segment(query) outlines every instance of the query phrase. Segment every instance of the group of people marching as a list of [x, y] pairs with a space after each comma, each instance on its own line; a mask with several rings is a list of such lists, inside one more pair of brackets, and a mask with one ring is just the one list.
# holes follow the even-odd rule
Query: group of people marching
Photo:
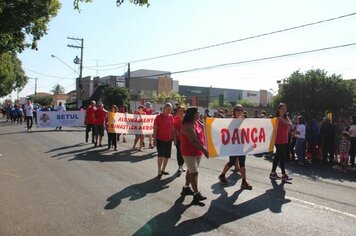
[[[175, 144], [177, 152], [178, 172], [179, 175], [186, 171], [185, 182], [180, 195], [193, 195], [193, 203], [197, 204], [207, 198], [199, 192], [198, 185], [198, 181], [199, 165], [203, 156], [210, 158], [206, 147], [204, 131], [204, 119], [201, 115], [196, 107], [190, 107], [186, 109], [184, 106], [177, 106], [174, 110], [174, 116], [172, 104], [168, 103], [161, 109], [161, 113], [156, 116], [154, 120], [154, 125], [153, 134], [149, 136], [149, 148], [157, 147], [157, 178], [160, 179], [165, 175], [171, 174], [166, 170], [169, 159], [171, 155], [173, 142]], [[293, 124], [287, 116], [287, 108], [285, 104], [281, 104], [278, 108], [275, 116], [278, 120], [278, 125], [275, 144], [276, 148], [276, 153], [274, 159], [270, 176], [271, 179], [281, 179], [285, 181], [293, 180], [286, 173], [285, 169], [286, 151], [288, 143], [288, 133]], [[102, 141], [109, 111], [105, 110], [103, 104], [92, 101], [86, 112], [86, 134], [85, 138], [87, 143], [89, 138], [89, 132], [93, 130], [92, 139], [95, 146], [103, 147]], [[246, 155], [230, 156], [218, 178], [221, 184], [226, 185], [227, 181], [225, 176], [228, 170], [233, 166], [239, 171], [242, 179], [241, 186], [242, 189], [252, 190], [252, 186], [246, 181], [246, 169], [245, 165], [246, 159]], [[117, 141], [122, 137], [125, 143], [127, 138], [122, 134], [108, 133], [108, 149], [113, 148], [117, 151]], [[244, 120], [246, 116], [242, 105], [238, 104], [233, 109], [231, 118]], [[153, 114], [152, 106], [148, 102], [145, 106], [140, 105], [134, 113], [142, 115], [149, 114]], [[141, 151], [144, 146], [144, 135], [136, 135], [132, 149]], [[118, 108], [114, 105], [110, 107], [110, 112], [117, 112], [126, 113], [128, 109], [124, 106]], [[280, 178], [276, 172], [277, 166], [281, 169], [282, 175]], [[139, 141], [139, 149], [135, 148]], [[184, 163], [187, 169], [184, 169]]]

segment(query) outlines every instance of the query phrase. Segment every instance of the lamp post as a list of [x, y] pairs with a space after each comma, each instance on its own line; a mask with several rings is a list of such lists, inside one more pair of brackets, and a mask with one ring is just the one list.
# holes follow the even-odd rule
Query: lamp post
[[51, 57], [56, 59], [60, 61], [61, 62], [71, 70], [73, 71], [78, 75], [79, 75], [77, 71], [75, 70], [65, 62], [61, 59], [55, 55], [51, 54]]

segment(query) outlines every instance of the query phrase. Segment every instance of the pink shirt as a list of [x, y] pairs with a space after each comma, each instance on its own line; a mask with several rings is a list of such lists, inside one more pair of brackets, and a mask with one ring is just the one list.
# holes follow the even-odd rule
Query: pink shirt
[[275, 142], [275, 144], [287, 144], [288, 142], [288, 131], [289, 129], [288, 125], [287, 125], [282, 122], [278, 120], [278, 125], [276, 137]]
[[157, 128], [156, 139], [167, 142], [168, 141], [172, 141], [173, 139], [173, 132], [172, 134], [173, 128], [173, 117], [170, 113], [168, 116], [166, 116], [161, 113], [162, 114], [157, 115], [154, 121], [154, 125], [158, 127]]
[[[180, 135], [180, 139], [181, 143], [180, 147], [182, 155], [187, 157], [198, 156], [202, 156], [203, 154], [203, 152], [196, 147], [196, 146], [192, 144], [188, 138], [182, 133]], [[194, 124], [184, 124], [187, 125], [192, 125], [196, 135], [200, 143], [204, 146], [205, 144], [205, 140], [204, 131], [196, 121]]]

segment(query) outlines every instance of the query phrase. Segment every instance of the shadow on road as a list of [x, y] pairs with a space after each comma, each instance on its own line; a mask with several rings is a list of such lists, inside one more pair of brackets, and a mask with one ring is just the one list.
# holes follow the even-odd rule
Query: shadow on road
[[123, 199], [127, 198], [131, 201], [134, 201], [140, 199], [144, 197], [148, 194], [156, 193], [161, 191], [167, 188], [169, 188], [168, 184], [172, 182], [173, 180], [177, 178], [177, 174], [175, 174], [167, 178], [161, 180], [156, 177], [149, 180], [145, 182], [140, 183], [129, 186], [107, 198], [108, 202], [104, 208], [107, 210], [110, 210], [115, 208], [120, 204]]
[[176, 226], [177, 222], [180, 220], [181, 216], [190, 205], [186, 206], [181, 205], [181, 201], [179, 198], [172, 207], [167, 211], [156, 216], [149, 221], [133, 235], [192, 235], [206, 233], [216, 229], [223, 225], [249, 216], [268, 209], [274, 213], [281, 213], [283, 204], [291, 202], [291, 200], [285, 198], [284, 181], [279, 184], [274, 180], [271, 180], [272, 188], [267, 190], [261, 195], [240, 204], [235, 204], [243, 190], [241, 189], [235, 192], [230, 196], [219, 183], [212, 185], [213, 193], [216, 194], [220, 194], [218, 198], [212, 201], [208, 210], [205, 214], [199, 217], [182, 222]]

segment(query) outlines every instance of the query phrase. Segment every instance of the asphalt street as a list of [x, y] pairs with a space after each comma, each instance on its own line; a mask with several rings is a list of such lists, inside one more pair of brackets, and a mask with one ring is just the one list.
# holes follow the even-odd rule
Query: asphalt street
[[180, 193], [184, 182], [184, 176], [178, 176], [175, 149], [168, 164], [169, 176], [164, 176], [161, 180], [157, 180], [156, 153], [154, 149], [146, 149], [142, 152], [130, 152], [133, 137], [129, 135], [127, 144], [120, 142], [118, 152], [108, 151], [106, 146], [94, 149], [93, 144], [84, 142], [84, 128], [65, 128], [61, 131], [34, 128], [29, 134], [23, 125], [11, 125], [0, 118], [0, 235], [128, 235], [304, 235], [356, 235], [356, 172], [341, 174], [329, 167], [316, 164], [301, 166], [288, 163], [287, 167], [289, 175], [294, 178], [291, 183], [270, 180], [271, 159], [262, 157], [248, 156], [246, 162], [248, 180], [253, 187], [252, 191], [240, 189], [241, 180], [239, 174], [232, 171], [228, 173], [229, 184], [225, 187], [220, 185], [217, 178], [228, 158], [202, 159], [199, 175], [199, 187], [202, 193], [208, 197], [204, 206], [191, 205], [192, 196], [181, 197]]

